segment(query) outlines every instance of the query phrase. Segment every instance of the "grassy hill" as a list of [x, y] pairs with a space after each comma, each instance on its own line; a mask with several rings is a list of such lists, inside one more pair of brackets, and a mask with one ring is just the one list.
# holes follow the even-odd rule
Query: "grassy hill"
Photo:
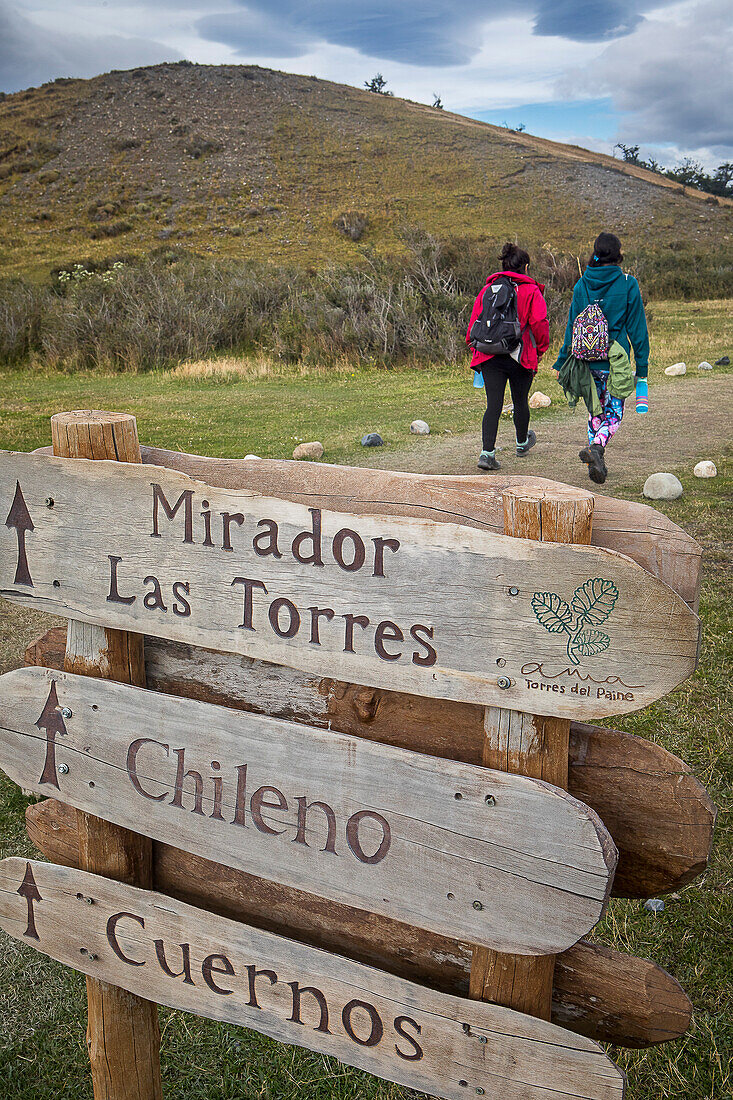
[[[416, 223], [441, 236], [508, 237], [584, 253], [599, 228], [613, 228], [625, 238], [631, 255], [638, 249], [729, 252], [733, 228], [733, 204], [682, 192], [678, 185], [600, 154], [510, 131], [426, 106], [325, 81], [248, 66], [201, 66], [182, 62], [102, 75], [90, 80], [62, 80], [5, 97], [0, 104], [0, 260], [6, 272], [41, 276], [57, 265], [178, 246], [197, 252], [320, 266], [325, 260], [352, 260], [364, 244], [396, 250], [400, 226]], [[344, 213], [347, 230], [360, 214], [368, 223], [359, 244], [334, 224]]]

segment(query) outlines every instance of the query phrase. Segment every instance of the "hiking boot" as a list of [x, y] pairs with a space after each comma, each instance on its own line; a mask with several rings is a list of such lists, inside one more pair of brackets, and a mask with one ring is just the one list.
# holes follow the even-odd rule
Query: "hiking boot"
[[599, 444], [591, 444], [579, 452], [579, 456], [582, 461], [588, 464], [589, 468], [589, 477], [594, 483], [601, 484], [605, 482], [608, 470], [606, 466], [603, 447]]
[[501, 467], [495, 456], [482, 452], [479, 457], [478, 462], [478, 469], [485, 471], [495, 471], [501, 469]]
[[529, 429], [526, 443], [521, 445], [517, 443], [516, 452], [517, 456], [525, 456], [528, 452], [536, 443], [536, 435], [534, 431], [530, 430]]

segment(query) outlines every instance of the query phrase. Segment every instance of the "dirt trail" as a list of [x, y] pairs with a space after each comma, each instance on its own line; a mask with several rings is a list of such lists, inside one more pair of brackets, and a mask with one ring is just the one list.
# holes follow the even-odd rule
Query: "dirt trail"
[[[647, 476], [654, 472], [694, 466], [700, 459], [711, 458], [718, 463], [727, 447], [733, 442], [733, 373], [720, 373], [707, 377], [686, 377], [677, 382], [666, 381], [650, 386], [650, 412], [645, 416], [636, 414], [633, 395], [618, 433], [608, 446], [609, 478], [601, 491], [607, 493], [638, 486], [639, 492]], [[538, 437], [537, 445], [524, 460], [515, 456], [513, 426], [510, 416], [501, 418], [498, 440], [499, 458], [505, 473], [524, 473], [591, 488], [586, 466], [579, 461], [578, 450], [586, 443], [584, 405], [573, 412], [565, 406], [546, 418], [532, 421]], [[414, 447], [398, 453], [368, 451], [361, 465], [426, 473], [477, 474], [476, 461], [480, 447], [481, 404], [477, 401], [476, 432], [452, 436], [416, 437]]]

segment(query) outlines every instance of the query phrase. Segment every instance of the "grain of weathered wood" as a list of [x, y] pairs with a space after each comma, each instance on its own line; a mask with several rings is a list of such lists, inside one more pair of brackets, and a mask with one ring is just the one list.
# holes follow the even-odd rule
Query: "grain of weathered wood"
[[[239, 870], [224, 867], [165, 844], [154, 842], [154, 889], [234, 920], [239, 920], [357, 960], [442, 991], [466, 997], [468, 991], [471, 950], [467, 944], [257, 878]], [[680, 1037], [690, 1024], [691, 1004], [677, 982], [657, 964], [582, 940], [557, 958], [553, 992], [552, 1020], [570, 1029], [619, 1046], [646, 1046]], [[49, 860], [65, 865], [78, 867], [78, 836], [74, 810], [52, 799], [29, 806], [25, 814], [30, 838]]]
[[[0, 766], [15, 782], [40, 794], [55, 794], [77, 808], [206, 857], [282, 883], [442, 933], [522, 953], [541, 954], [566, 949], [592, 928], [603, 912], [616, 862], [614, 843], [593, 811], [548, 785], [289, 722], [42, 669], [27, 668], [0, 676]], [[69, 716], [52, 724], [40, 718], [51, 704]]]
[[[567, 788], [570, 721], [566, 718], [544, 717], [511, 709], [490, 707], [485, 710], [482, 762], [485, 766], [546, 780], [561, 788]], [[525, 487], [504, 490], [504, 530], [506, 535], [527, 539], [588, 545], [591, 540], [594, 499], [593, 494], [568, 488], [553, 490]], [[470, 997], [499, 1004], [545, 1019], [551, 1016], [554, 958], [548, 955], [541, 959], [527, 959], [516, 953], [504, 953], [479, 945], [474, 948], [470, 980]]]
[[[340, 682], [262, 662], [146, 636], [145, 649], [147, 684], [158, 691], [307, 723], [372, 740], [471, 764], [481, 764], [484, 736], [482, 706], [430, 699]], [[646, 898], [677, 889], [704, 871], [712, 842], [716, 810], [704, 788], [681, 759], [653, 742], [625, 732], [579, 723], [570, 723], [568, 791], [596, 811], [608, 829], [620, 853], [611, 895]], [[63, 669], [65, 628], [55, 628], [36, 640], [26, 651], [26, 663]]]
[[[503, 532], [503, 490], [520, 486], [556, 490], [559, 483], [544, 478], [495, 474], [489, 479], [481, 475], [466, 476], [428, 475], [283, 460], [244, 460], [211, 458], [142, 446], [142, 462], [167, 467], [221, 487], [252, 490], [317, 507], [360, 514], [405, 515]], [[663, 514], [644, 504], [595, 494], [593, 544], [624, 553], [669, 585], [696, 611], [698, 604], [702, 548], [695, 540]]]
[[[451, 1100], [463, 1100], [467, 1089], [501, 1095], [504, 1100], [544, 1100], [550, 1092], [559, 1100], [622, 1100], [626, 1079], [594, 1042], [558, 1027], [495, 1006], [479, 1005], [414, 985], [392, 975], [217, 916], [156, 893], [138, 889], [80, 871], [14, 858], [0, 863], [0, 923], [7, 932], [70, 966], [124, 986], [141, 996], [220, 1021], [246, 1026], [288, 1043], [333, 1055], [343, 1062], [414, 1089]], [[30, 873], [39, 897], [33, 904], [17, 892]], [[28, 934], [32, 909], [35, 937]]]
[[[89, 976], [87, 980], [88, 1018], [87, 1041], [95, 1100], [159, 1100], [162, 1095], [159, 1058], [160, 1033], [156, 1006], [126, 991]], [[50, 422], [55, 456], [140, 464], [140, 452], [135, 418], [127, 414], [82, 410], [53, 415]], [[71, 618], [68, 624], [64, 669], [95, 678], [110, 678], [127, 684], [145, 684], [143, 636]], [[152, 848], [150, 840], [93, 815], [78, 813], [81, 867], [136, 886], [150, 886], [152, 881]], [[44, 502], [47, 513], [58, 505], [52, 493]], [[77, 556], [77, 569], [84, 566]]]
[[[566, 717], [594, 717], [636, 709], [668, 692], [695, 669], [700, 623], [677, 594], [629, 560], [606, 550], [506, 538], [456, 525], [311, 511], [297, 504], [209, 487], [171, 472], [117, 463], [91, 463], [6, 453], [0, 458], [0, 501], [11, 500], [19, 482], [34, 521], [29, 554], [33, 584], [14, 584], [17, 552], [13, 531], [0, 527], [0, 592], [10, 599], [119, 629], [133, 629], [390, 689]], [[638, 662], [639, 616], [644, 618], [644, 662]], [[163, 518], [162, 492], [170, 512], [178, 505], [176, 519]]]

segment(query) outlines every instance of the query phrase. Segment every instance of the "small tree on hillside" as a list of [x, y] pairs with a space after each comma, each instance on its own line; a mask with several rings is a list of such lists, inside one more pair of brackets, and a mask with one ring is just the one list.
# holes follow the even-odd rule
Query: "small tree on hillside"
[[639, 154], [640, 150], [640, 145], [628, 146], [621, 142], [619, 142], [614, 146], [614, 150], [618, 148], [621, 152], [624, 161], [639, 166], [640, 162]]
[[687, 156], [681, 163], [673, 168], [666, 171], [665, 175], [669, 178], [681, 183], [683, 187], [689, 186], [698, 187], [705, 181], [705, 173], [701, 165]]
[[718, 166], [713, 177], [713, 182], [719, 194], [726, 195], [730, 193], [730, 186], [733, 181], [733, 162], [726, 162]]
[[391, 96], [394, 94], [386, 89], [387, 82], [381, 73], [377, 73], [370, 81], [365, 81], [364, 86], [366, 89], [376, 94]]

